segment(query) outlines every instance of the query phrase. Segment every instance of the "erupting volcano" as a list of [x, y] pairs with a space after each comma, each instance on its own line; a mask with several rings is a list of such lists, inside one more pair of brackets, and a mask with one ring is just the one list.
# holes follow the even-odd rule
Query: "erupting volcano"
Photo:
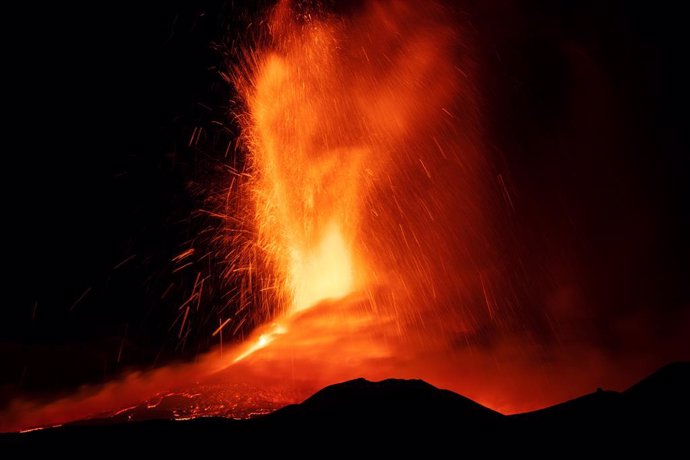
[[[175, 378], [182, 381], [222, 370], [235, 380], [259, 383], [288, 380], [302, 392], [351, 377], [385, 378], [390, 374], [419, 376], [424, 355], [448, 353], [454, 342], [482, 322], [487, 308], [493, 318], [492, 281], [483, 187], [490, 171], [482, 154], [471, 46], [450, 10], [435, 4], [421, 10], [411, 2], [378, 4], [372, 1], [344, 18], [322, 9], [281, 2], [267, 13], [254, 37], [245, 44], [229, 81], [238, 89], [242, 152], [247, 156], [243, 170], [231, 172], [225, 200], [216, 214], [227, 217], [215, 240], [225, 277], [237, 309], [215, 332], [264, 317], [265, 323], [229, 353], [227, 345], [221, 359], [215, 351]], [[192, 304], [193, 296], [181, 309], [182, 329]]]
[[[499, 412], [512, 413], [534, 409], [579, 395], [603, 379], [610, 387], [623, 388], [661, 363], [649, 356], [633, 365], [598, 350], [608, 343], [581, 332], [593, 316], [584, 306], [588, 298], [604, 299], [582, 292], [599, 290], [601, 280], [581, 282], [587, 262], [580, 252], [586, 244], [570, 234], [593, 223], [566, 208], [570, 195], [546, 196], [542, 215], [524, 203], [542, 182], [522, 179], [522, 198], [517, 195], [520, 173], [511, 179], [502, 147], [513, 141], [490, 139], [486, 105], [499, 77], [490, 73], [481, 33], [464, 12], [443, 2], [366, 1], [338, 7], [282, 0], [250, 21], [225, 55], [227, 69], [219, 72], [232, 95], [229, 114], [217, 125], [233, 125], [237, 131], [227, 149], [222, 171], [202, 186], [206, 208], [199, 213], [221, 222], [190, 239], [173, 260], [173, 273], [200, 266], [187, 299], [177, 307], [169, 333], [185, 344], [190, 327], [211, 327], [214, 347], [201, 347], [193, 362], [163, 365], [148, 371], [130, 371], [108, 384], [87, 386], [58, 399], [33, 400], [14, 397], [1, 412], [0, 431], [36, 428], [100, 416], [137, 418], [141, 407], [177, 418], [216, 416], [246, 418], [298, 402], [327, 385], [361, 377], [372, 380], [391, 378], [420, 379], [458, 392]], [[555, 211], [567, 213], [563, 221], [541, 217]], [[585, 66], [579, 52], [567, 51], [574, 64]], [[184, 283], [171, 281], [160, 299]], [[189, 145], [198, 142], [203, 130], [195, 127]], [[629, 324], [644, 322], [644, 313], [637, 314]], [[89, 294], [91, 287], [70, 307], [70, 311]], [[547, 184], [560, 181], [550, 176], [538, 179]], [[667, 355], [682, 358], [672, 344]]]

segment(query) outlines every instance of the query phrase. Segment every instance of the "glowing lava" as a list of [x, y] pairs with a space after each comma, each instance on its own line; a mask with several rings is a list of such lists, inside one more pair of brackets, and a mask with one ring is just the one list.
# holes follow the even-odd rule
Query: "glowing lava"
[[294, 250], [292, 254], [292, 269], [290, 274], [293, 281], [293, 308], [297, 311], [307, 308], [325, 299], [335, 299], [344, 297], [353, 290], [353, 270], [351, 254], [337, 226], [333, 225], [326, 229], [324, 234], [315, 248], [305, 251]]

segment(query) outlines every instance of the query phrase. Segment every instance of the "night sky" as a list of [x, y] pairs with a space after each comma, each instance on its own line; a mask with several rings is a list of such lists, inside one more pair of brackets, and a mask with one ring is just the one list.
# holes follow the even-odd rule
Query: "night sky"
[[[31, 5], [7, 13], [3, 56], [5, 112], [9, 122], [3, 135], [4, 275], [0, 341], [0, 406], [17, 394], [48, 394], [88, 382], [101, 382], [131, 368], [148, 368], [175, 360], [191, 359], [219, 340], [211, 337], [220, 316], [212, 307], [196, 316], [190, 333], [181, 340], [173, 324], [194, 283], [193, 273], [175, 271], [171, 260], [218, 222], [200, 212], [223, 184], [225, 166], [243, 162], [234, 148], [238, 131], [232, 120], [233, 90], [221, 75], [233, 65], [231, 50], [259, 8], [212, 2], [99, 2], [91, 6]], [[524, 296], [524, 322], [537, 341], [568, 340], [584, 343], [614, 357], [689, 357], [680, 345], [690, 326], [690, 145], [686, 130], [688, 100], [685, 27], [681, 5], [614, 1], [494, 1], [463, 4], [477, 51], [486, 142], [515, 206], [503, 225], [506, 266], [525, 271], [533, 294]], [[212, 306], [222, 287], [218, 283], [206, 293], [205, 305]], [[552, 284], [573, 287], [552, 293], [558, 300], [542, 296]], [[335, 5], [339, 14], [351, 14], [358, 2]]]

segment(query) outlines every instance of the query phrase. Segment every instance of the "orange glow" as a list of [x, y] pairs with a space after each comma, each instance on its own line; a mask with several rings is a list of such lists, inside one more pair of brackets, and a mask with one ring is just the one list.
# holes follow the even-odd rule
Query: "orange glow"
[[292, 250], [290, 278], [292, 279], [293, 301], [293, 311], [300, 311], [326, 299], [339, 299], [350, 293], [353, 288], [353, 275], [352, 256], [337, 226], [333, 224], [326, 229], [316, 246], [305, 251]]
[[[244, 49], [243, 62], [232, 77], [242, 106], [238, 113], [247, 168], [228, 177], [230, 204], [216, 213], [228, 221], [217, 241], [227, 264], [223, 273], [239, 287], [233, 301], [239, 305], [214, 333], [237, 331], [243, 324], [257, 325], [251, 334], [199, 357], [196, 363], [161, 368], [148, 373], [133, 373], [104, 386], [81, 389], [78, 394], [45, 404], [14, 400], [0, 420], [0, 431], [44, 426], [115, 411], [167, 392], [185, 390], [210, 382], [230, 386], [239, 384], [266, 389], [276, 395], [269, 408], [299, 401], [323, 386], [353, 378], [418, 378], [459, 393], [504, 413], [532, 410], [577, 396], [602, 385], [619, 390], [663, 363], [652, 360], [621, 364], [580, 343], [559, 341], [559, 348], [537, 345], [520, 311], [521, 290], [542, 289], [512, 274], [524, 268], [506, 267], [493, 211], [506, 193], [502, 178], [498, 182], [484, 146], [477, 71], [472, 40], [455, 13], [432, 2], [371, 0], [342, 18], [322, 11], [300, 10], [287, 1], [280, 1], [258, 28], [264, 32]], [[184, 417], [209, 415], [246, 416], [254, 411], [252, 398], [239, 399], [220, 408], [202, 405]]]

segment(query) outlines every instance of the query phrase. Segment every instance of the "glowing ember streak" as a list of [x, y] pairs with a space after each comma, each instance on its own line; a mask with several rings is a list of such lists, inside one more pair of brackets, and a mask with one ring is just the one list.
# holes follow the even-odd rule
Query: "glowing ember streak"
[[238, 362], [255, 352], [262, 349], [275, 340], [278, 335], [286, 334], [287, 330], [282, 324], [275, 324], [271, 326], [269, 331], [260, 334], [257, 340], [249, 345], [244, 351], [234, 358], [233, 363]]

